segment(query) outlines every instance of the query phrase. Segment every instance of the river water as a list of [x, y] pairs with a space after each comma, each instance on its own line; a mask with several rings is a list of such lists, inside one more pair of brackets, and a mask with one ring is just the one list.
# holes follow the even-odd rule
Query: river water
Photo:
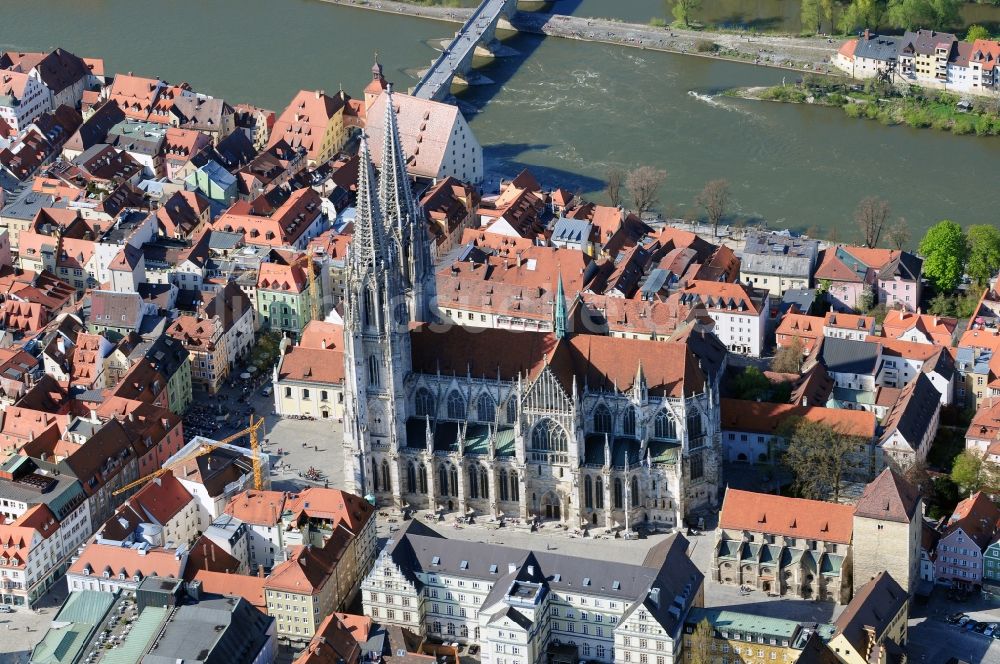
[[[663, 209], [683, 216], [705, 181], [724, 177], [731, 182], [735, 207], [743, 216], [764, 218], [773, 226], [837, 228], [840, 238], [852, 238], [851, 213], [860, 197], [879, 194], [912, 223], [915, 237], [943, 217], [966, 223], [996, 223], [999, 140], [880, 125], [847, 118], [838, 110], [717, 98], [715, 92], [731, 86], [777, 84], [795, 74], [734, 63], [529, 35], [515, 35], [505, 42], [523, 55], [519, 58], [501, 59], [482, 70], [495, 84], [471, 89], [461, 96], [475, 132], [486, 149], [487, 165], [493, 178], [530, 166], [547, 186], [561, 186], [587, 193], [599, 192], [608, 167], [652, 164], [669, 172], [662, 196]], [[411, 85], [410, 71], [427, 65], [436, 54], [427, 44], [453, 34], [454, 25], [325, 4], [316, 0], [173, 0], [154, 10], [133, 0], [4, 0], [4, 20], [0, 27], [0, 48], [40, 49], [61, 45], [81, 55], [104, 56], [108, 72], [127, 71], [191, 83], [196, 89], [237, 102], [248, 101], [280, 110], [299, 88], [334, 90], [340, 85], [357, 96], [368, 79], [372, 52], [378, 50], [390, 80]], [[622, 5], [608, 0], [582, 0], [577, 13], [590, 13], [595, 2]]]

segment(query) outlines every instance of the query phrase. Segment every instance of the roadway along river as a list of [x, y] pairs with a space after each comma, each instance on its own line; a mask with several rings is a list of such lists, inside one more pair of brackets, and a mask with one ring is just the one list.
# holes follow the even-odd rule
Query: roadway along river
[[[653, 164], [670, 172], [663, 196], [664, 208], [683, 215], [706, 180], [722, 177], [729, 179], [741, 214], [764, 217], [774, 226], [837, 228], [841, 238], [852, 235], [851, 212], [859, 198], [873, 193], [889, 199], [895, 213], [909, 219], [917, 235], [941, 217], [965, 223], [996, 222], [996, 170], [1000, 160], [1000, 140], [882, 126], [873, 122], [848, 119], [839, 110], [714, 98], [712, 92], [732, 86], [776, 84], [791, 74], [746, 65], [520, 34], [506, 41], [526, 57], [499, 61], [482, 70], [497, 84], [470, 90], [461, 100], [474, 111], [471, 124], [485, 147], [493, 178], [531, 165], [546, 185], [596, 192], [609, 165]], [[173, 0], [154, 11], [131, 0], [5, 0], [0, 48], [40, 49], [61, 45], [83, 55], [104, 56], [108, 71], [127, 71], [190, 83], [196, 88], [235, 102], [248, 101], [280, 110], [299, 88], [334, 90], [340, 85], [357, 95], [368, 78], [372, 51], [378, 50], [389, 77], [409, 87], [414, 81], [405, 73], [426, 66], [436, 54], [425, 43], [451, 35], [453, 25], [330, 5], [313, 0]]]

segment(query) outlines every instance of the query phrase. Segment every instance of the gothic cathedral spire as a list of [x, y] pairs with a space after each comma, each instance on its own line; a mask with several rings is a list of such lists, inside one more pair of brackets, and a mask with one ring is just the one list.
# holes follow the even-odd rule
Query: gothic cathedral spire
[[567, 316], [565, 295], [562, 276], [559, 272], [556, 296], [553, 305], [553, 326], [554, 334], [557, 339], [563, 339], [567, 334]]
[[366, 136], [362, 134], [360, 142], [355, 229], [352, 251], [352, 256], [355, 269], [374, 268], [377, 262], [385, 260], [387, 247], [379, 198], [374, 190], [375, 178]]
[[431, 321], [431, 305], [436, 289], [429, 245], [430, 239], [421, 210], [413, 195], [402, 141], [399, 130], [396, 107], [391, 84], [385, 90], [385, 105], [383, 123], [382, 161], [379, 180], [379, 199], [385, 219], [386, 233], [391, 235], [398, 248], [399, 264], [402, 286], [406, 289], [411, 318], [419, 323]]

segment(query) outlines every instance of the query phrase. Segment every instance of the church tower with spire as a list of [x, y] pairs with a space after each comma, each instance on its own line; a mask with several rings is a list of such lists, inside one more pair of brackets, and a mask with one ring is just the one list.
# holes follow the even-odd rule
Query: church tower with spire
[[[398, 470], [388, 464], [389, 459], [395, 460], [400, 447], [405, 445], [406, 398], [403, 381], [412, 366], [408, 325], [409, 314], [401, 280], [400, 259], [393, 229], [387, 222], [380, 203], [367, 139], [363, 134], [360, 146], [355, 232], [347, 260], [347, 296], [344, 300], [345, 384], [344, 442], [348, 471], [346, 479], [349, 488], [359, 494], [379, 493], [399, 484]], [[383, 450], [385, 454], [375, 454], [375, 450]]]
[[432, 322], [433, 308], [436, 295], [436, 284], [430, 249], [430, 238], [421, 208], [414, 198], [406, 166], [407, 162], [399, 132], [397, 114], [391, 84], [385, 90], [386, 97], [383, 125], [382, 161], [379, 180], [379, 200], [384, 217], [386, 230], [394, 242], [399, 259], [400, 281], [405, 292], [411, 321]]

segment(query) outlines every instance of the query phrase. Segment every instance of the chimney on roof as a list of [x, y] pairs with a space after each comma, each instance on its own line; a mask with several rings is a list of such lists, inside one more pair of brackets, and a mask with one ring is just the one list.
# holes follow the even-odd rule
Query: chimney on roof
[[656, 587], [650, 588], [649, 595], [650, 599], [654, 604], [658, 609], [660, 605], [660, 588]]

